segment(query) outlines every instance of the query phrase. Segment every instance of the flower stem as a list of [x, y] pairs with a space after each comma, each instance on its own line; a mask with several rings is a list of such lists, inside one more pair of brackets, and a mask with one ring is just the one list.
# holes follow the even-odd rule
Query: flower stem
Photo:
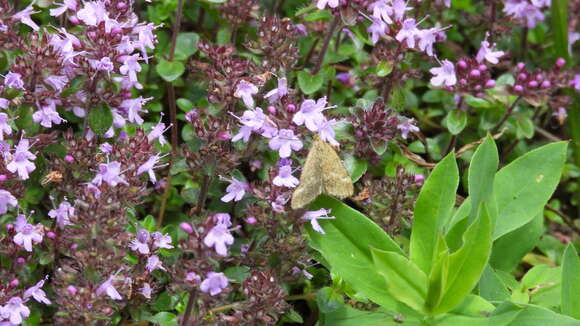
[[340, 18], [339, 16], [336, 16], [334, 20], [332, 22], [325, 37], [323, 45], [315, 66], [312, 72], [313, 75], [318, 73], [320, 70], [322, 66], [323, 61], [331, 39], [334, 33], [334, 32], [339, 24]]
[[508, 109], [505, 114], [499, 122], [491, 129], [491, 134], [496, 133], [499, 129], [506, 121], [511, 115], [516, 105], [522, 97], [521, 95], [516, 98], [516, 99], [511, 105]]

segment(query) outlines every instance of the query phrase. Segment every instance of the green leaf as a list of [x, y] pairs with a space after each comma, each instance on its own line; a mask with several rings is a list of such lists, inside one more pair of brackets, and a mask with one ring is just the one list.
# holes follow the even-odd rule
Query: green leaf
[[229, 279], [235, 283], [241, 283], [249, 276], [249, 272], [250, 268], [247, 266], [233, 266], [225, 269], [224, 272], [225, 276]]
[[497, 173], [494, 182], [494, 197], [497, 210], [497, 218], [493, 238], [496, 239], [528, 223], [547, 203], [559, 182], [566, 157], [567, 142], [555, 142], [529, 152], [507, 165]]
[[174, 58], [181, 61], [185, 60], [196, 52], [198, 48], [197, 47], [199, 40], [199, 35], [195, 33], [191, 32], [185, 33], [179, 33], [176, 40], [175, 54]]
[[557, 326], [580, 326], [580, 321], [564, 315], [558, 314], [552, 311], [542, 307], [534, 305], [524, 305], [524, 306], [520, 313], [509, 325], [512, 326]]
[[529, 139], [533, 137], [535, 131], [535, 127], [533, 122], [530, 117], [520, 115], [516, 117], [516, 136], [519, 140], [524, 138]]
[[319, 221], [326, 234], [317, 233], [309, 225], [307, 229], [311, 246], [322, 254], [325, 260], [330, 264], [332, 271], [343, 278], [355, 290], [378, 304], [394, 309], [400, 305], [386, 290], [387, 286], [384, 277], [377, 272], [370, 251], [370, 246], [385, 251], [392, 251], [404, 254], [396, 242], [392, 239], [377, 225], [359, 212], [337, 200], [322, 194], [308, 209], [317, 209], [322, 208], [331, 209], [331, 215], [337, 219]]
[[343, 305], [343, 297], [334, 289], [330, 287], [322, 287], [317, 293], [316, 300], [319, 308], [322, 313], [328, 313], [340, 309]]
[[111, 127], [113, 123], [113, 115], [111, 110], [109, 106], [105, 104], [101, 105], [91, 109], [88, 116], [88, 123], [92, 131], [97, 135], [102, 135], [108, 131]]
[[580, 319], [580, 259], [574, 246], [571, 242], [565, 250], [562, 263], [562, 284], [561, 288], [562, 290], [561, 309], [562, 313], [577, 319]]
[[392, 63], [388, 61], [381, 61], [377, 66], [377, 76], [380, 77], [384, 77], [388, 75], [392, 72], [393, 68], [393, 63]]
[[466, 325], [473, 326], [506, 326], [511, 325], [512, 321], [517, 318], [521, 311], [509, 311], [503, 313], [483, 318], [448, 314], [444, 316], [439, 319], [437, 319], [436, 326], [462, 326]]
[[470, 106], [476, 108], [490, 108], [493, 104], [483, 98], [475, 97], [470, 95], [466, 95], [464, 98], [466, 103]]
[[455, 196], [459, 181], [458, 170], [454, 155], [452, 152], [437, 164], [423, 186], [416, 202], [415, 207], [410, 247], [410, 259], [422, 270], [427, 274], [429, 274], [434, 259], [433, 255], [437, 240], [438, 235], [446, 224], [451, 215], [452, 210], [455, 203]]
[[451, 110], [447, 115], [446, 120], [446, 124], [447, 128], [452, 135], [458, 135], [466, 127], [467, 123], [467, 113], [461, 110]]
[[175, 80], [181, 76], [185, 72], [185, 67], [183, 63], [178, 61], [173, 61], [161, 60], [156, 66], [156, 70], [159, 75], [167, 82], [171, 82]]
[[529, 222], [523, 226], [495, 240], [492, 250], [492, 254], [490, 258], [490, 265], [497, 269], [510, 272], [518, 266], [522, 258], [530, 251], [534, 248], [544, 231], [544, 221], [543, 212], [540, 212]]
[[565, 58], [568, 62], [570, 60], [569, 56], [568, 47], [568, 0], [553, 0], [551, 3], [551, 25], [557, 56]]
[[510, 298], [510, 293], [508, 289], [501, 279], [496, 273], [491, 266], [487, 265], [485, 268], [483, 273], [479, 282], [479, 292], [480, 296], [488, 300], [493, 301], [502, 301]]
[[421, 270], [412, 262], [402, 255], [391, 251], [383, 251], [371, 247], [371, 251], [376, 268], [379, 273], [384, 276], [387, 281], [387, 288], [391, 295], [420, 313], [424, 310], [425, 298], [426, 300], [428, 282], [426, 274]]
[[298, 80], [298, 84], [303, 93], [307, 95], [313, 94], [321, 88], [324, 82], [324, 74], [320, 73], [313, 75], [306, 71], [298, 71], [297, 74]]
[[155, 218], [151, 215], [147, 215], [144, 220], [141, 221], [142, 228], [150, 232], [154, 232], [156, 228], [156, 223]]
[[491, 220], [487, 210], [487, 206], [483, 205], [478, 218], [467, 230], [464, 235], [463, 246], [449, 257], [449, 270], [447, 279], [445, 283], [445, 290], [440, 303], [431, 313], [438, 314], [449, 311], [462, 302], [478, 282], [490, 255], [492, 242], [491, 239]]
[[353, 183], [362, 177], [367, 170], [368, 166], [368, 162], [365, 160], [359, 159], [352, 155], [346, 154], [343, 161], [345, 167], [349, 173], [353, 182]]
[[484, 142], [479, 145], [472, 158], [469, 169], [468, 180], [469, 195], [471, 204], [470, 221], [476, 218], [478, 213], [477, 210], [482, 202], [487, 201], [491, 198], [493, 186], [494, 177], [498, 168], [499, 161], [498, 152], [495, 142], [492, 137], [488, 134]]
[[340, 309], [326, 314], [321, 314], [321, 317], [318, 323], [318, 326], [419, 326], [423, 324], [416, 320], [409, 320], [406, 318], [400, 320], [401, 316], [395, 316], [388, 312], [379, 310], [373, 311], [363, 311], [357, 310], [349, 306], [345, 305]]
[[302, 317], [299, 313], [292, 309], [290, 309], [287, 313], [282, 316], [281, 320], [282, 322], [287, 321], [291, 323], [295, 323], [302, 324], [304, 323], [304, 321]]
[[148, 318], [147, 320], [161, 326], [177, 326], [178, 324], [177, 316], [174, 314], [167, 312], [160, 312], [158, 313], [152, 317]]

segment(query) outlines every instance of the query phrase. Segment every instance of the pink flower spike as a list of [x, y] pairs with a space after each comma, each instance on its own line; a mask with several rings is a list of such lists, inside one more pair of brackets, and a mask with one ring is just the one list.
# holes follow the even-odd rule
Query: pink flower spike
[[30, 16], [33, 14], [39, 13], [38, 11], [34, 11], [32, 5], [29, 5], [28, 7], [21, 11], [13, 15], [12, 18], [21, 22], [21, 23], [26, 25], [30, 27], [35, 31], [39, 31], [40, 27], [32, 20]]
[[437, 68], [431, 68], [429, 71], [435, 76], [430, 79], [431, 85], [437, 86], [441, 86], [443, 85], [448, 86], [452, 86], [456, 84], [457, 80], [455, 73], [455, 69], [453, 64], [448, 60], [443, 60], [441, 67]]
[[208, 272], [206, 279], [200, 284], [200, 288], [202, 292], [209, 293], [212, 297], [220, 293], [227, 287], [229, 282], [227, 278], [223, 273]]

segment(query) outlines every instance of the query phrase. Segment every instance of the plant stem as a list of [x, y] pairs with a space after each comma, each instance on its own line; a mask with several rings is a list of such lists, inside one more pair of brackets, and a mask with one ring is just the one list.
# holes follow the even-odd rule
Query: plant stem
[[491, 133], [496, 133], [498, 130], [505, 122], [511, 115], [516, 105], [522, 97], [521, 95], [516, 98], [516, 99], [510, 106], [500, 121], [491, 129]]
[[[178, 149], [178, 126], [176, 116], [177, 109], [176, 106], [176, 96], [174, 87], [172, 83], [167, 83], [169, 114], [171, 125], [171, 142], [172, 148], [166, 184], [160, 205], [160, 209], [157, 221], [158, 228], [162, 225], [164, 218], [170, 191], [171, 187], [172, 176], [170, 171], [175, 161]], [[173, 61], [175, 53], [177, 38], [180, 29], [184, 0], [179, 0], [174, 24], [172, 27], [172, 35], [168, 61]]]
[[571, 230], [580, 235], [580, 228], [575, 225], [574, 220], [559, 210], [554, 208], [549, 205], [546, 205], [545, 208], [561, 217], [564, 222]]
[[340, 16], [336, 16], [332, 22], [325, 37], [323, 45], [315, 66], [312, 72], [313, 75], [318, 73], [320, 70], [322, 66], [323, 61], [331, 39], [334, 32], [338, 25], [340, 20]]
[[189, 296], [187, 304], [186, 309], [184, 312], [184, 314], [180, 325], [182, 326], [186, 326], [189, 321], [190, 316], [193, 309], [193, 304], [195, 291], [196, 290], [192, 289], [189, 294]]

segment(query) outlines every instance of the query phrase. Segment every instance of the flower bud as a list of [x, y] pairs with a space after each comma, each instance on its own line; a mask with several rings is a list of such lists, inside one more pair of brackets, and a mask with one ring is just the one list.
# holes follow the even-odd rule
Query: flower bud
[[276, 108], [273, 106], [268, 106], [268, 112], [272, 114], [276, 114]]
[[4, 174], [0, 174], [0, 182], [3, 182], [7, 180], [7, 176]]
[[524, 88], [520, 85], [515, 85], [514, 87], [514, 91], [518, 93], [522, 93], [524, 90]]
[[460, 79], [459, 83], [462, 85], [467, 85], [468, 83], [468, 81], [467, 80], [462, 78], [463, 79]]
[[68, 163], [72, 163], [74, 161], [74, 157], [72, 155], [68, 154], [66, 156], [65, 154], [64, 160]]
[[26, 262], [25, 258], [21, 257], [18, 257], [16, 260], [17, 263], [20, 264], [24, 264]]
[[414, 182], [418, 184], [422, 184], [424, 182], [425, 178], [423, 174], [416, 174], [414, 177]]
[[55, 233], [51, 231], [47, 232], [46, 236], [51, 239], [55, 239], [57, 237]]
[[14, 279], [9, 283], [10, 287], [16, 287], [20, 284], [18, 279]]
[[287, 111], [291, 112], [295, 112], [296, 110], [296, 106], [293, 104], [288, 104], [286, 108], [287, 110]]
[[525, 64], [523, 62], [519, 62], [516, 66], [516, 69], [519, 71], [523, 70], [525, 68]]
[[519, 73], [521, 74], [518, 74], [518, 78], [519, 80], [523, 80], [527, 79], [528, 75], [527, 77], [527, 74], [523, 73]]
[[487, 66], [482, 64], [480, 65], [479, 65], [478, 69], [483, 72], [487, 70]]
[[541, 87], [541, 88], [546, 89], [544, 88], [549, 88], [551, 86], [551, 82], [548, 80], [546, 80], [542, 82]]
[[538, 73], [535, 78], [538, 82], [542, 82], [540, 81], [544, 80], [544, 78], [543, 74], [539, 73]]
[[460, 60], [459, 62], [458, 60], [457, 66], [462, 69], [463, 69], [467, 68], [467, 64], [464, 60]]
[[76, 287], [72, 285], [69, 285], [67, 288], [67, 292], [71, 294], [72, 295], [76, 295], [78, 291]]
[[533, 80], [528, 83], [528, 87], [532, 88], [536, 88], [538, 86], [538, 82], [535, 80]]
[[9, 231], [13, 230], [14, 229], [14, 225], [10, 223], [6, 225], [6, 230]]
[[486, 88], [493, 88], [496, 84], [497, 83], [493, 80], [491, 79], [487, 81], [485, 85]]
[[563, 58], [558, 58], [555, 63], [557, 67], [561, 68], [562, 67], [566, 64], [566, 60]]
[[193, 228], [190, 223], [185, 222], [181, 222], [179, 226], [180, 226], [181, 230], [189, 234], [192, 234], [193, 232]]
[[257, 219], [255, 217], [252, 216], [247, 218], [246, 219], [245, 221], [249, 224], [252, 225], [255, 225], [257, 223]]
[[123, 2], [120, 2], [116, 5], [117, 9], [125, 9], [127, 6], [127, 4]]
[[469, 76], [470, 74], [470, 77], [476, 78], [480, 77], [481, 73], [480, 70], [476, 69], [472, 69], [474, 70], [471, 70]]

